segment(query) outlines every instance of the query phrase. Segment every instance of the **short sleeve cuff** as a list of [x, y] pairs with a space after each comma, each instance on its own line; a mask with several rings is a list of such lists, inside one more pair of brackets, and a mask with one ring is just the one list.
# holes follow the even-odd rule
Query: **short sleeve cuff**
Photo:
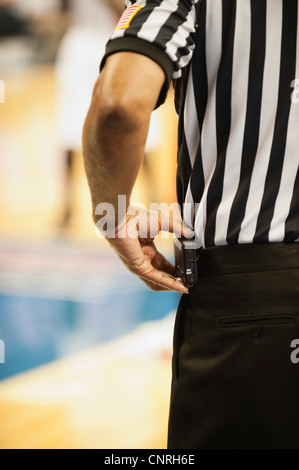
[[166, 53], [154, 44], [142, 39], [134, 37], [124, 37], [115, 39], [109, 41], [106, 48], [106, 52], [99, 69], [102, 70], [108, 57], [117, 52], [133, 52], [141, 54], [148, 57], [156, 62], [164, 70], [165, 76], [165, 82], [162, 88], [156, 107], [157, 108], [165, 102], [174, 71], [174, 66], [171, 60]]

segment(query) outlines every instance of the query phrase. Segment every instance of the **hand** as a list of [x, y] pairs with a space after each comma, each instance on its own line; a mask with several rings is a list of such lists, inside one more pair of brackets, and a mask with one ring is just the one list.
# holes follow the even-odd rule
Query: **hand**
[[116, 229], [115, 237], [109, 237], [108, 241], [119, 256], [129, 271], [137, 275], [152, 291], [175, 291], [186, 294], [189, 293], [188, 287], [176, 276], [175, 268], [157, 249], [154, 243], [154, 239], [158, 235], [160, 231], [167, 231], [179, 236], [189, 237], [193, 235], [192, 231], [186, 228], [180, 220], [172, 217], [167, 217], [159, 212], [149, 211], [130, 206], [128, 213], [135, 215], [127, 215], [124, 222]]

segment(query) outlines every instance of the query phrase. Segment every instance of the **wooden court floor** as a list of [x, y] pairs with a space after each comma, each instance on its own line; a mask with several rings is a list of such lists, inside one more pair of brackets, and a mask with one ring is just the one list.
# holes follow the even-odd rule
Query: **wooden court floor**
[[171, 356], [169, 347], [143, 349], [149, 333], [154, 335], [159, 327], [153, 323], [152, 327], [141, 327], [133, 333], [120, 339], [14, 377], [0, 383], [0, 449], [165, 449], [167, 444], [167, 428], [171, 374]]

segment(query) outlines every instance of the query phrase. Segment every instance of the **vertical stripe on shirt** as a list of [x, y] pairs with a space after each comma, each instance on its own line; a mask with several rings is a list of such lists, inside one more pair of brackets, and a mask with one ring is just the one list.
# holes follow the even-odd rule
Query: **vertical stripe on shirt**
[[[249, 71], [246, 119], [242, 152], [240, 177], [238, 183], [238, 188], [231, 207], [227, 238], [228, 244], [237, 244], [242, 222], [244, 218], [253, 169], [258, 147], [260, 128], [262, 98], [266, 45], [266, 0], [251, 0], [251, 39], [249, 65]], [[229, 169], [233, 172], [233, 168]]]
[[273, 142], [268, 171], [265, 183], [264, 193], [262, 201], [260, 213], [258, 219], [254, 242], [268, 242], [271, 222], [274, 212], [277, 195], [279, 190], [285, 152], [291, 103], [290, 94], [290, 85], [294, 78], [296, 70], [296, 54], [297, 32], [297, 14], [298, 4], [297, 0], [283, 0], [283, 13], [281, 59], [279, 92], [278, 105]]
[[233, 61], [234, 43], [236, 12], [236, 0], [222, 0], [222, 57], [219, 69], [217, 81], [216, 112], [217, 151], [217, 161], [216, 166], [209, 189], [207, 200], [207, 221], [205, 237], [205, 246], [213, 246], [215, 243], [215, 236], [217, 211], [221, 201], [223, 188], [223, 182], [227, 148], [229, 140], [231, 127], [231, 108], [232, 86], [232, 77]]

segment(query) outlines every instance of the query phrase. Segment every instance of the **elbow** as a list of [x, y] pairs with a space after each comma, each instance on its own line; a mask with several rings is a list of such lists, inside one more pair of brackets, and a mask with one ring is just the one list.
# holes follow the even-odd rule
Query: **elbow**
[[135, 132], [145, 121], [150, 119], [152, 109], [147, 109], [146, 105], [142, 99], [138, 99], [137, 95], [133, 96], [129, 93], [123, 93], [121, 94], [112, 92], [107, 95], [99, 94], [94, 94], [92, 102], [92, 108], [94, 109], [98, 130], [114, 129], [116, 132], [118, 128], [127, 132]]
[[143, 95], [136, 91], [133, 93], [131, 88], [125, 91], [112, 87], [104, 88], [100, 79], [95, 88], [90, 108], [89, 115], [93, 121], [94, 125], [99, 133], [106, 132], [111, 129], [116, 132], [120, 131], [129, 133], [136, 132], [144, 123], [149, 122], [152, 110], [147, 103]]
[[90, 108], [85, 121], [83, 132], [83, 149], [98, 149], [112, 134], [116, 139], [119, 134], [131, 132], [137, 124], [129, 109], [117, 103], [108, 102], [104, 99], [101, 100], [93, 98]]
[[139, 132], [145, 122], [144, 116], [137, 112], [125, 103], [103, 99], [99, 101], [93, 101], [86, 119], [83, 134], [83, 145], [96, 149], [101, 147], [107, 142], [116, 141], [125, 136], [132, 135]]
[[85, 149], [98, 149], [109, 143], [118, 141], [126, 136], [132, 135], [143, 134], [145, 129], [148, 129], [152, 110], [142, 98], [130, 92], [120, 92], [116, 89], [109, 89], [109, 93], [103, 91], [103, 86], [100, 79], [95, 88], [90, 107], [85, 123], [83, 133], [83, 145]]
[[120, 100], [110, 100], [107, 102], [106, 100], [102, 100], [97, 107], [97, 115], [96, 119], [98, 132], [102, 133], [108, 130], [116, 132], [135, 132], [138, 128], [142, 120], [138, 112], [135, 111], [134, 107], [132, 107], [127, 103]]

